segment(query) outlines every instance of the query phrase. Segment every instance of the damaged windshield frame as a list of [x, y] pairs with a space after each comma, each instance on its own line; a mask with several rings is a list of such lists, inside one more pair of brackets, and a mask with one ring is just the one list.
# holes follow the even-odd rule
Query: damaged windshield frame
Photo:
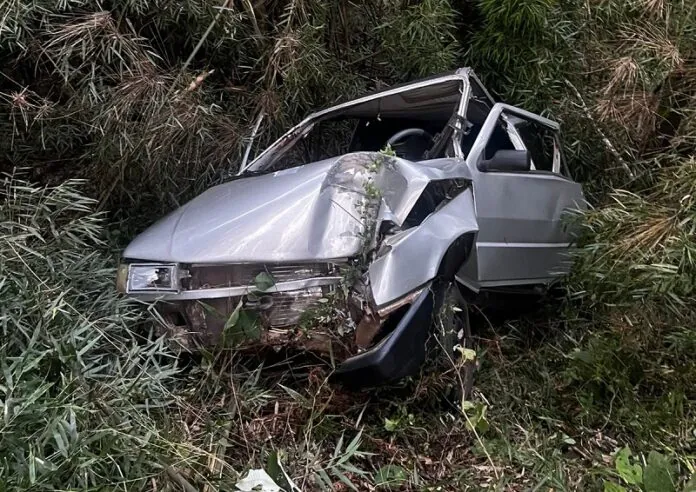
[[[461, 143], [462, 136], [466, 130], [464, 126], [466, 119], [466, 113], [472, 93], [472, 83], [469, 79], [474, 78], [474, 83], [481, 87], [474, 74], [465, 69], [446, 75], [438, 76], [422, 81], [384, 90], [313, 113], [292, 128], [267, 148], [247, 165], [243, 163], [237, 176], [253, 172], [263, 172], [269, 168], [296, 144], [310, 133], [317, 123], [330, 119], [351, 108], [367, 102], [451, 81], [461, 81], [459, 102], [453, 116], [448, 123], [452, 123], [452, 135], [448, 138], [452, 143], [454, 157], [462, 159], [466, 157], [462, 152]], [[485, 94], [492, 103], [493, 98], [484, 90]], [[250, 148], [253, 144], [253, 140], [248, 143]]]

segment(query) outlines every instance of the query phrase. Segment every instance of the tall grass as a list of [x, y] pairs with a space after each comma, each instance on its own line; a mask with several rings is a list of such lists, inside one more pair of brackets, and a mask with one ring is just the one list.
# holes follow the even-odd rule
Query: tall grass
[[0, 345], [0, 480], [3, 490], [96, 490], [111, 489], [140, 490], [185, 480], [180, 473], [204, 454], [177, 434], [178, 424], [176, 388], [180, 385], [180, 368], [162, 340], [150, 336], [143, 312], [115, 295], [113, 261], [101, 240], [104, 217], [93, 212], [94, 201], [83, 196], [78, 183], [68, 182], [49, 188], [37, 187], [17, 176], [3, 176], [0, 192], [0, 324], [3, 330]]
[[457, 52], [453, 11], [448, 0], [381, 2], [356, 2], [308, 0], [217, 2], [187, 0], [174, 7], [166, 2], [139, 0], [106, 4], [23, 0], [0, 3], [0, 132], [9, 137], [0, 142], [0, 166], [7, 172], [18, 166], [31, 168], [33, 178], [54, 183], [66, 178], [88, 178], [89, 193], [122, 219], [143, 212], [143, 222], [152, 221], [151, 212], [168, 210], [212, 182], [236, 170], [255, 123], [260, 122], [253, 155], [312, 110], [386, 84], [453, 68]]

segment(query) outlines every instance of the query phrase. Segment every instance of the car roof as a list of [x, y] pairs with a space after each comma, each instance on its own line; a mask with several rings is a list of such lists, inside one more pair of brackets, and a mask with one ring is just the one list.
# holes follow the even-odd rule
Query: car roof
[[335, 111], [364, 103], [391, 94], [397, 94], [413, 88], [421, 87], [425, 87], [443, 82], [454, 80], [467, 80], [471, 81], [475, 97], [484, 97], [492, 103], [496, 101], [482, 84], [471, 68], [464, 67], [455, 70], [430, 76], [412, 81], [389, 86], [385, 88], [370, 92], [357, 98], [342, 102], [336, 105], [325, 108], [309, 115], [306, 119], [313, 119]]

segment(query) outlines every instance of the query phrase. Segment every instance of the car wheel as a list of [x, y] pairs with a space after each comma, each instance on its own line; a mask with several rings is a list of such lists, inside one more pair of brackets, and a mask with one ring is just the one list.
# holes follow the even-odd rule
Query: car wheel
[[434, 325], [432, 345], [433, 358], [438, 370], [443, 376], [442, 380], [450, 382], [450, 396], [458, 406], [463, 399], [468, 399], [472, 391], [476, 364], [473, 340], [469, 316], [469, 307], [455, 282], [448, 282], [439, 289], [434, 320]]

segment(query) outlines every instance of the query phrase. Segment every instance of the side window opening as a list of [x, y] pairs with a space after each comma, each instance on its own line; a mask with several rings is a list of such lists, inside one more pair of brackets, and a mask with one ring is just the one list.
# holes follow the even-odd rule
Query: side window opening
[[559, 167], [560, 171], [561, 175], [574, 179], [570, 172], [566, 158], [565, 154], [563, 152], [563, 139], [561, 134], [556, 134], [556, 144], [559, 150], [558, 154]]
[[532, 170], [552, 172], [560, 173], [561, 164], [561, 150], [557, 132], [537, 122], [519, 118], [515, 118], [513, 124], [519, 135], [525, 148], [530, 152], [532, 163]]
[[519, 120], [515, 125], [522, 141], [532, 157], [532, 164], [537, 171], [549, 171], [553, 172], [556, 158], [556, 154], [559, 154], [556, 143], [556, 136], [552, 130], [533, 121]]
[[515, 150], [515, 147], [510, 137], [506, 128], [506, 123], [500, 119], [497, 120], [495, 128], [490, 136], [484, 151], [484, 159], [491, 159], [498, 150]]
[[485, 148], [483, 158], [487, 160], [492, 158], [498, 150], [526, 150], [530, 153], [531, 163], [529, 171], [541, 171], [567, 175], [563, 159], [559, 133], [554, 129], [534, 120], [523, 118], [511, 113], [503, 112], [496, 123]]

